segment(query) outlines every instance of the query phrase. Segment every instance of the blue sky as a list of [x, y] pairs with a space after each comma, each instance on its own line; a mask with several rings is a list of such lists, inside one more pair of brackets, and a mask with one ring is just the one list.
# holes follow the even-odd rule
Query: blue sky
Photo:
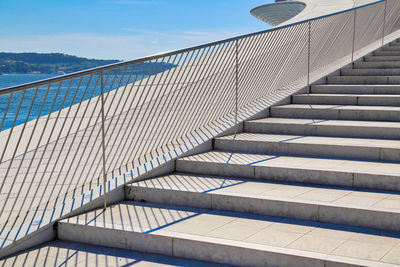
[[251, 16], [248, 11], [255, 6], [271, 2], [273, 0], [33, 0], [0, 0], [0, 52], [59, 52], [92, 58], [117, 59], [122, 59], [126, 60], [181, 48], [234, 36], [241, 34], [267, 29], [269, 26]]

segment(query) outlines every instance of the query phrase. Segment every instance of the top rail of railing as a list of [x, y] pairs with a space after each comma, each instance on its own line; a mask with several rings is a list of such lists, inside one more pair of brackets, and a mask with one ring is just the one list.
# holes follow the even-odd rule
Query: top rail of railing
[[279, 30], [284, 28], [288, 28], [296, 25], [344, 13], [359, 9], [385, 1], [386, 0], [379, 0], [374, 2], [369, 3], [355, 7], [316, 17], [295, 22], [287, 25], [275, 27], [271, 29], [264, 30], [251, 33], [228, 38], [221, 40], [190, 47], [156, 54], [132, 60], [110, 64], [64, 75], [19, 85], [4, 88], [0, 89], [0, 95], [47, 85], [53, 83], [68, 80], [74, 78], [80, 77], [85, 75], [99, 73], [103, 71], [107, 71], [126, 66], [146, 62], [160, 58], [177, 55], [178, 54], [209, 47], [246, 38]]

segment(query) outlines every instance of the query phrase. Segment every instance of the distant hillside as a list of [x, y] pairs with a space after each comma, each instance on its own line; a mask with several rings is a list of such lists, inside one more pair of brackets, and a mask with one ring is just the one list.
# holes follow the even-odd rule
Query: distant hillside
[[62, 72], [69, 73], [91, 68], [114, 63], [119, 62], [119, 60], [104, 60], [90, 59], [58, 53], [6, 53], [2, 52], [0, 55], [0, 73], [15, 74], [15, 73], [22, 74], [35, 72], [46, 73], [53, 73]]

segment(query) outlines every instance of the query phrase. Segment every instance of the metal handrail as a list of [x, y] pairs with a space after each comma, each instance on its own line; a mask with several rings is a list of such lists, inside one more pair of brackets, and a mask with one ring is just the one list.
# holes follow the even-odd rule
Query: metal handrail
[[70, 79], [79, 77], [90, 74], [99, 73], [102, 71], [107, 71], [122, 67], [145, 62], [161, 58], [195, 50], [205, 48], [224, 43], [241, 40], [242, 39], [279, 30], [285, 28], [304, 23], [344, 13], [362, 8], [382, 2], [387, 0], [379, 0], [374, 2], [355, 7], [316, 17], [299, 21], [289, 24], [272, 28], [270, 29], [259, 31], [252, 33], [224, 39], [218, 41], [210, 42], [204, 44], [176, 50], [161, 53], [132, 60], [114, 63], [89, 69], [68, 74], [57, 77], [50, 78], [29, 83], [4, 88], [0, 89], [0, 95], [3, 94], [41, 86]]
[[238, 131], [237, 125], [279, 100], [288, 96], [330, 73], [379, 47], [384, 43], [398, 37], [400, 28], [400, 0], [383, 0], [358, 7], [272, 29], [239, 36], [201, 45], [83, 71], [27, 84], [6, 88], [0, 91], [0, 203], [0, 210], [0, 248], [53, 222], [96, 198], [103, 198], [104, 208], [108, 207], [106, 193], [154, 169], [183, 155], [191, 149], [208, 141], [227, 130], [231, 130], [235, 138]]

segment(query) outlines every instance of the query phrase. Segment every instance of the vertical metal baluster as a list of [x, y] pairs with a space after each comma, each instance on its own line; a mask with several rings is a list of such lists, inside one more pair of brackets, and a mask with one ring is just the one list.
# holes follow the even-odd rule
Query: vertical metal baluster
[[[2, 153], [0, 159], [0, 163], [2, 163], [5, 155], [8, 148], [9, 143], [15, 127], [17, 126], [17, 121], [24, 99], [26, 95], [26, 90], [24, 90], [22, 94], [21, 99], [19, 102], [19, 105], [16, 112], [14, 116], [14, 119], [9, 133]], [[6, 181], [7, 181], [8, 175], [17, 151], [15, 150], [11, 158], [11, 160], [6, 171], [3, 182], [1, 184], [0, 188], [0, 192], [2, 192]], [[0, 210], [0, 216], [3, 215], [3, 212], [6, 206], [7, 200], [8, 202], [8, 198], [7, 196], [5, 203], [1, 203], [3, 204]]]
[[357, 13], [357, 9], [355, 9], [353, 15], [354, 19], [353, 24], [353, 34], [352, 51], [352, 56], [351, 63], [354, 64], [354, 57], [355, 47], [355, 43], [356, 27], [356, 21]]
[[[167, 79], [171, 73], [169, 71], [166, 75], [166, 71], [161, 68], [157, 72], [157, 80], [154, 79], [150, 86], [151, 89], [155, 85], [154, 91], [149, 100], [148, 105], [145, 112], [146, 116], [148, 119], [143, 123], [141, 128], [138, 132], [138, 136], [147, 136], [146, 138], [153, 139], [150, 137], [152, 133], [148, 134], [145, 129], [150, 129], [152, 124], [159, 126], [154, 122], [154, 118], [158, 118], [157, 113], [157, 107], [161, 107], [163, 105], [162, 101], [165, 96], [164, 93], [166, 92], [163, 90], [167, 90], [165, 84], [169, 84], [168, 83]], [[149, 139], [147, 142], [143, 142], [137, 145], [135, 145], [136, 151], [140, 151], [139, 155], [144, 155], [146, 163], [148, 161], [146, 155], [149, 150], [145, 150], [147, 143], [151, 142]], [[176, 56], [171, 56], [163, 59], [161, 62], [167, 66], [170, 64], [175, 65]]]
[[[190, 62], [199, 55], [199, 52], [191, 51], [193, 52], [185, 52], [185, 56], [180, 65], [180, 69], [178, 71], [177, 77], [174, 82], [178, 87], [180, 83], [181, 84], [187, 83], [187, 86], [183, 86], [182, 90], [174, 90], [174, 95], [172, 96], [176, 99], [174, 103], [174, 107], [182, 107], [185, 103], [190, 101], [186, 97], [185, 91], [192, 85], [188, 85], [192, 82], [192, 77], [186, 78], [184, 74], [190, 68], [189, 63]], [[166, 115], [164, 122], [167, 126], [169, 121], [175, 119], [178, 126], [180, 123], [182, 115], [178, 115], [171, 109]], [[175, 128], [173, 130], [170, 126], [167, 133], [165, 133], [156, 146], [157, 147], [161, 147], [169, 143], [170, 137], [173, 132], [174, 132]], [[181, 113], [178, 112], [178, 114], [183, 114]]]
[[[2, 122], [0, 124], [0, 132], [4, 130], [3, 129], [7, 116], [9, 107], [10, 107], [10, 104], [13, 97], [14, 93], [11, 93], [9, 94], [0, 95], [0, 97], [6, 97], [8, 95], [8, 99], [6, 107], [4, 111], [3, 118], [2, 117]], [[1, 164], [1, 160], [0, 162]]]
[[[114, 69], [108, 72], [107, 77], [103, 83], [104, 85], [104, 89], [102, 89], [105, 95], [104, 98], [104, 103], [108, 100], [110, 104], [108, 110], [104, 110], [104, 119], [108, 116], [109, 111], [110, 111], [113, 100], [118, 92], [118, 88], [113, 92], [114, 85], [118, 75], [120, 69]], [[90, 166], [88, 167], [84, 167], [85, 172], [88, 174], [86, 177], [90, 177], [90, 173], [96, 173], [95, 180], [97, 177], [99, 184], [101, 179], [102, 174], [102, 153], [100, 159], [94, 158], [91, 163], [89, 161], [91, 157], [87, 157], [85, 161], [84, 166]], [[98, 148], [94, 145], [90, 148], [86, 146], [85, 149], [88, 148], [90, 149], [89, 155], [98, 155], [102, 150], [102, 145]], [[97, 133], [94, 139], [102, 138], [102, 133], [101, 131]], [[107, 133], [110, 126], [104, 129], [104, 136], [107, 136]], [[102, 97], [103, 96], [99, 95], [100, 103], [100, 109], [102, 106]], [[107, 147], [107, 143], [105, 142], [104, 146]], [[100, 118], [102, 124], [102, 119], [98, 116], [97, 118]], [[110, 168], [106, 168], [106, 172]], [[97, 175], [98, 171], [101, 174]], [[110, 78], [111, 75], [114, 78]], [[96, 119], [96, 125], [98, 120]], [[99, 165], [101, 168], [98, 169]], [[110, 80], [110, 83], [107, 82]], [[107, 159], [104, 161], [107, 162]], [[111, 123], [111, 119], [109, 122]]]
[[[0, 163], [2, 163], [6, 152], [8, 147], [9, 142], [13, 133], [14, 129], [17, 125], [17, 121], [22, 105], [26, 94], [26, 90], [24, 90], [22, 94], [21, 99], [19, 102], [19, 104], [16, 112], [14, 116], [13, 122], [9, 131], [9, 133], [7, 137], [7, 140], [4, 147], [4, 150], [1, 155], [0, 159]], [[9, 171], [8, 169], [7, 172]], [[1, 192], [1, 188], [0, 190]], [[7, 175], [6, 176], [7, 178]]]
[[235, 45], [235, 124], [234, 135], [234, 139], [236, 139], [237, 135], [238, 117], [238, 99], [239, 81], [239, 40], [236, 40]]
[[[124, 98], [124, 102], [121, 107], [125, 107], [126, 111], [121, 110], [118, 115], [114, 114], [113, 116], [118, 116], [118, 117], [115, 123], [117, 124], [124, 125], [125, 129], [117, 131], [117, 133], [111, 146], [111, 150], [119, 151], [119, 148], [123, 140], [128, 139], [128, 137], [125, 138], [127, 132], [129, 132], [128, 128], [130, 125], [128, 117], [130, 112], [134, 109], [134, 100], [129, 99], [137, 99], [138, 93], [139, 90], [133, 90], [135, 84], [139, 81], [139, 85], [141, 85], [143, 80], [140, 76], [140, 73], [146, 69], [145, 64], [139, 64], [140, 67], [136, 69], [136, 74], [134, 74], [136, 65], [133, 66], [130, 76], [128, 80], [128, 84], [125, 87], [124, 92], [128, 90], [128, 95]], [[114, 161], [110, 161], [110, 165], [113, 170], [116, 167], [112, 167]], [[133, 81], [129, 84], [132, 74], [134, 76]], [[122, 140], [118, 143], [117, 145], [117, 140]], [[136, 85], [139, 89], [141, 86]], [[117, 106], [121, 105], [118, 102]], [[110, 154], [113, 151], [109, 151]], [[122, 134], [122, 136], [119, 135]], [[122, 100], [122, 95], [121, 98]], [[129, 85], [129, 89], [128, 88]]]
[[[37, 115], [36, 116], [35, 122], [30, 139], [28, 143], [30, 144], [33, 136], [36, 131], [37, 125], [39, 124], [39, 120], [42, 115], [43, 110], [45, 107], [46, 102], [48, 97], [51, 86], [51, 84], [50, 83], [47, 87], [46, 92], [42, 101], [42, 103], [39, 111]], [[40, 137], [39, 141], [38, 139], [36, 148], [31, 149], [34, 151], [32, 156], [32, 160], [29, 163], [28, 169], [29, 171], [32, 167], [33, 169], [32, 165], [35, 160], [37, 153], [38, 149], [40, 146], [40, 142], [42, 138]], [[21, 184], [27, 185], [27, 188], [31, 188], [34, 181], [32, 180], [28, 181], [29, 172], [27, 170]], [[22, 202], [25, 203], [26, 200], [28, 196], [28, 193], [24, 198]], [[32, 201], [28, 209], [29, 210], [30, 210], [33, 202]], [[26, 149], [25, 154], [27, 154], [28, 150], [27, 151]], [[27, 145], [26, 148], [29, 148], [29, 145]]]
[[[21, 132], [12, 157], [10, 161], [10, 166], [12, 166], [23, 137], [25, 136], [24, 133], [26, 129], [26, 126], [29, 120], [29, 118], [35, 103], [37, 95], [38, 95], [39, 87], [37, 87], [33, 96], [32, 99], [25, 121], [22, 125], [22, 127]], [[21, 168], [26, 156], [27, 152], [28, 152], [30, 143], [35, 132], [33, 130], [30, 136], [28, 143], [27, 143], [24, 151], [22, 154], [22, 159], [20, 159], [20, 162], [18, 166], [17, 171], [15, 175], [13, 175], [15, 179], [17, 179], [20, 172], [22, 168]], [[4, 206], [6, 206], [8, 200], [15, 187], [17, 190], [16, 183], [12, 183], [11, 187], [9, 188]], [[21, 195], [22, 188], [24, 187], [25, 183], [22, 183], [18, 190], [17, 196]], [[14, 211], [16, 206], [18, 197], [12, 204], [12, 206], [11, 210]], [[24, 205], [22, 204], [18, 213], [19, 216], [22, 211]], [[7, 220], [9, 219], [12, 213], [10, 212], [7, 218]], [[7, 177], [8, 172], [7, 170], [6, 177]], [[25, 201], [21, 202], [25, 204]]]
[[387, 0], [385, 0], [384, 13], [383, 23], [382, 38], [382, 47], [384, 46], [384, 42], [385, 34], [386, 25], [387, 9]]
[[[158, 78], [159, 73], [158, 71], [160, 67], [159, 65], [157, 68], [157, 64], [149, 64], [149, 66], [146, 70], [145, 75], [148, 75], [148, 79], [141, 79], [139, 89], [142, 84], [142, 81], [145, 80], [144, 85], [137, 104], [138, 112], [136, 112], [135, 116], [130, 119], [133, 123], [130, 127], [135, 127], [137, 121], [139, 121], [142, 115], [140, 114], [141, 110], [140, 106], [144, 107], [147, 99], [151, 99], [155, 92], [155, 90], [152, 94], [148, 88], [151, 88], [152, 83]], [[128, 153], [129, 155], [130, 148], [135, 145], [132, 143], [127, 146], [117, 150], [118, 151], [122, 151], [118, 156], [115, 162], [119, 162], [122, 156], [123, 162], [126, 162], [126, 157], [129, 157]], [[159, 57], [154, 61], [148, 61], [154, 63], [161, 63], [163, 57]], [[143, 112], [146, 113], [148, 107], [147, 105]], [[135, 131], [135, 136], [139, 131]]]
[[[230, 57], [222, 57], [224, 49], [228, 49], [231, 45], [228, 43], [210, 47], [199, 54], [196, 57], [202, 58], [201, 64], [206, 66], [210, 65], [210, 68], [205, 68], [201, 71], [200, 76], [206, 75], [209, 77], [199, 83], [195, 82], [198, 81], [197, 74], [189, 78], [188, 82], [190, 85], [185, 89], [188, 93], [183, 93], [180, 101], [177, 106], [193, 107], [196, 105], [204, 106], [207, 102], [211, 109], [204, 109], [196, 108], [198, 112], [192, 112], [185, 122], [196, 121], [198, 125], [202, 125], [196, 118], [196, 113], [201, 112], [204, 110], [212, 111], [211, 107], [213, 102], [209, 97], [218, 97], [214, 95], [208, 94], [208, 97], [201, 97], [201, 90], [194, 90], [197, 86], [204, 88], [209, 88], [216, 85], [216, 81], [218, 81], [217, 74], [224, 64], [223, 62], [229, 62]], [[172, 142], [184, 143], [184, 136], [190, 139], [194, 138], [192, 134], [193, 129], [191, 123], [186, 123], [179, 119], [180, 123], [174, 127], [174, 131], [170, 131], [162, 143], [165, 144]], [[186, 115], [180, 114], [174, 118], [179, 118]], [[200, 101], [192, 101], [199, 98], [203, 99]], [[218, 79], [221, 84], [223, 79]], [[192, 91], [198, 91], [193, 95]], [[233, 52], [232, 59], [235, 55]], [[204, 58], [204, 53], [207, 55]], [[190, 134], [192, 137], [188, 137]], [[228, 75], [226, 77], [228, 80]], [[195, 103], [200, 102], [202, 103]]]
[[[62, 86], [62, 81], [58, 83], [57, 90], [52, 102], [50, 109], [48, 111], [47, 117], [45, 121], [45, 123], [43, 127], [38, 141], [37, 142], [37, 146], [34, 153], [33, 158], [37, 155], [37, 151], [39, 151], [40, 145], [42, 142], [42, 140], [46, 139], [45, 134], [49, 124], [51, 116], [55, 107], [57, 102], [58, 97]], [[41, 175], [40, 174], [38, 175], [40, 166], [42, 166], [46, 164], [46, 162], [42, 163], [44, 158], [44, 154], [47, 150], [48, 146], [51, 142], [50, 142], [56, 123], [52, 126], [54, 127], [49, 126], [50, 129], [51, 127], [50, 133], [47, 135], [48, 137], [47, 141], [44, 141], [44, 146], [41, 146], [41, 148], [44, 148], [43, 151], [39, 157], [39, 161], [36, 167], [36, 169], [33, 175], [33, 177], [31, 176], [29, 180], [30, 186], [32, 186], [33, 182], [36, 181], [36, 177]], [[34, 193], [33, 195], [36, 196], [39, 189], [39, 187], [36, 187], [36, 189], [33, 189]], [[38, 184], [42, 184], [44, 173], [43, 174], [39, 179]], [[30, 202], [28, 210], [29, 208], [30, 210], [34, 202]], [[47, 90], [51, 89], [52, 84], [51, 82], [48, 86]], [[52, 157], [52, 153], [51, 152], [50, 158]], [[24, 200], [25, 202], [25, 200], [27, 196], [25, 196]]]
[[[198, 81], [198, 77], [206, 73], [204, 67], [199, 73], [195, 74], [193, 73], [179, 82], [188, 83], [187, 87], [182, 92], [182, 96], [178, 102], [178, 106], [180, 106], [187, 110], [187, 107], [194, 107], [197, 98], [200, 93], [201, 95], [201, 90], [196, 90], [194, 86], [196, 85], [196, 81]], [[185, 114], [186, 119], [179, 120], [175, 127], [165, 135], [163, 143], [169, 143], [177, 137], [182, 130], [190, 119], [188, 118], [192, 118], [193, 113]], [[209, 48], [194, 51], [189, 61], [193, 61], [194, 62], [202, 58], [199, 64], [212, 64], [214, 56], [203, 57], [205, 53], [206, 56], [209, 51], [214, 51]], [[190, 66], [188, 71], [192, 72]], [[214, 67], [217, 64], [213, 63]], [[203, 80], [206, 82], [207, 78]], [[174, 118], [174, 114], [171, 118]]]
[[[92, 134], [95, 130], [97, 125], [101, 124], [101, 117], [96, 114], [98, 106], [99, 105], [101, 110], [101, 71], [99, 71], [96, 79], [95, 77], [95, 82], [94, 86], [91, 90], [88, 104], [86, 106], [83, 114], [87, 114], [86, 117], [93, 118], [94, 122], [90, 121], [90, 123], [85, 127], [83, 135], [86, 140], [83, 145], [81, 152], [78, 150], [77, 158], [78, 156], [77, 162], [85, 162], [84, 165], [85, 167], [90, 157], [85, 156], [86, 154], [91, 155], [93, 154], [92, 150], [95, 144], [92, 145], [92, 149], [89, 148], [90, 140], [94, 140], [94, 142], [101, 138], [101, 129], [98, 133]], [[82, 183], [86, 185], [86, 181], [92, 181], [93, 177], [87, 172], [86, 177]], [[79, 174], [78, 168], [74, 168], [72, 175], [74, 177]], [[101, 169], [99, 174], [92, 174], [99, 180], [101, 180], [102, 172]], [[100, 92], [97, 96], [97, 88], [100, 83]], [[110, 75], [106, 75], [105, 84], [107, 84], [108, 79]], [[89, 153], [87, 153], [87, 149], [91, 149]], [[93, 108], [89, 108], [90, 104]], [[92, 138], [93, 134], [95, 138]], [[100, 156], [100, 162], [101, 160], [101, 154]], [[73, 167], [70, 165], [70, 169]], [[92, 124], [92, 126], [89, 125]]]
[[308, 52], [307, 67], [307, 94], [310, 94], [310, 74], [311, 68], [310, 70], [311, 62], [311, 21], [308, 21]]
[[102, 137], [102, 153], [103, 173], [102, 171], [103, 179], [103, 193], [104, 209], [105, 211], [107, 207], [106, 188], [107, 181], [106, 176], [106, 159], [105, 152], [106, 154], [105, 147], [105, 125], [104, 127], [105, 122], [104, 107], [105, 103], [104, 98], [104, 88], [103, 75], [103, 71], [100, 73], [101, 77], [101, 113], [102, 121], [101, 125]]

